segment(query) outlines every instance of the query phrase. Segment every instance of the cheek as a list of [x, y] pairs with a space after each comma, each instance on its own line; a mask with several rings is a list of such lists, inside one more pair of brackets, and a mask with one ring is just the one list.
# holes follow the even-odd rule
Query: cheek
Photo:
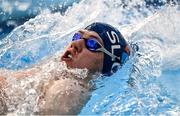
[[79, 54], [79, 58], [81, 61], [92, 62], [93, 62], [97, 63], [101, 61], [101, 57], [100, 53], [91, 52], [88, 50], [83, 50], [81, 54]]
[[100, 70], [101, 70], [103, 63], [103, 53], [95, 53], [91, 52], [88, 50], [83, 50], [78, 56], [76, 63], [76, 65], [80, 65], [76, 67], [87, 68], [91, 70], [97, 70], [95, 71]]

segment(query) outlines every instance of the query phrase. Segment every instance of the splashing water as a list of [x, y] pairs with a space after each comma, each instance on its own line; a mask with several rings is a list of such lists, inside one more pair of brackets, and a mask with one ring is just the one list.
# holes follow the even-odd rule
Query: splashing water
[[[94, 92], [92, 99], [86, 106], [82, 111], [81, 114], [93, 114], [116, 115], [148, 115], [153, 114], [157, 115], [164, 114], [170, 115], [179, 114], [179, 90], [174, 91], [174, 92], [168, 90], [172, 90], [176, 86], [167, 86], [167, 83], [162, 82], [168, 80], [163, 78], [163, 72], [167, 70], [179, 70], [179, 51], [177, 50], [173, 52], [167, 52], [167, 50], [178, 49], [179, 44], [180, 44], [178, 39], [180, 36], [178, 30], [180, 27], [180, 14], [177, 8], [170, 7], [166, 7], [144, 21], [138, 23], [135, 27], [129, 26], [126, 30], [135, 28], [135, 32], [126, 33], [124, 29], [124, 34], [131, 44], [131, 45], [135, 44], [139, 46], [139, 51], [137, 51], [134, 57], [120, 70], [116, 74], [111, 77], [107, 79], [103, 80], [101, 88]], [[178, 77], [174, 77], [175, 80], [170, 82], [176, 82], [176, 80], [179, 80]], [[165, 61], [167, 61], [174, 65], [168, 66], [170, 65]], [[167, 89], [166, 87], [171, 87], [171, 89]], [[169, 74], [173, 76], [172, 72]], [[132, 89], [129, 85], [133, 86]], [[157, 77], [160, 77], [159, 81]], [[171, 96], [173, 92], [174, 96]], [[128, 80], [128, 84], [126, 83]], [[130, 34], [130, 36], [127, 35]]]
[[[178, 114], [180, 110], [179, 106], [180, 104], [178, 95], [173, 96], [180, 92], [177, 90], [172, 93], [173, 86], [169, 89], [169, 85], [165, 83], [167, 74], [171, 76], [176, 81], [178, 77], [174, 76], [173, 73], [169, 73], [168, 71], [176, 71], [179, 76], [180, 63], [179, 40], [180, 36], [178, 31], [180, 28], [180, 13], [179, 6], [165, 6], [158, 11], [146, 8], [145, 3], [140, 0], [135, 0], [131, 2], [123, 2], [116, 0], [99, 0], [97, 1], [83, 0], [79, 3], [74, 5], [66, 11], [64, 16], [58, 13], [53, 14], [49, 12], [45, 12], [30, 20], [23, 25], [18, 27], [0, 42], [0, 67], [16, 70], [30, 67], [35, 64], [46, 64], [39, 68], [45, 69], [45, 72], [40, 72], [34, 77], [29, 77], [19, 82], [10, 77], [7, 78], [10, 87], [6, 89], [8, 96], [11, 96], [10, 101], [7, 100], [7, 105], [9, 113], [24, 114], [30, 114], [38, 112], [38, 102], [37, 100], [41, 93], [38, 92], [38, 85], [42, 83], [47, 83], [50, 78], [48, 75], [51, 70], [56, 69], [62, 73], [65, 69], [67, 72], [66, 66], [61, 63], [55, 62], [49, 62], [46, 57], [50, 57], [55, 54], [55, 58], [58, 58], [64, 48], [70, 40], [73, 33], [74, 32], [84, 27], [90, 23], [96, 21], [106, 22], [119, 28], [125, 37], [131, 45], [138, 45], [139, 49], [130, 59], [123, 68], [110, 77], [100, 77], [94, 81], [97, 89], [92, 93], [92, 97], [84, 107], [79, 115], [88, 114], [119, 115], [141, 115]], [[86, 71], [76, 70], [71, 71], [79, 76], [79, 78], [84, 78], [86, 75]]]

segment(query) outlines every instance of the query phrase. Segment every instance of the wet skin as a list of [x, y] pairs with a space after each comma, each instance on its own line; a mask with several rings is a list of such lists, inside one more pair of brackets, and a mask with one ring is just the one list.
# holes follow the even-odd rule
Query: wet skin
[[104, 54], [101, 52], [93, 52], [88, 50], [85, 45], [85, 41], [84, 39], [92, 38], [92, 37], [96, 39], [98, 41], [103, 45], [103, 43], [101, 39], [97, 33], [93, 31], [83, 30], [83, 29], [78, 32], [80, 33], [82, 38], [85, 38], [79, 40], [73, 41], [69, 44], [61, 58], [61, 60], [65, 62], [67, 65], [67, 67], [74, 68], [87, 68], [91, 73], [100, 72], [102, 71], [103, 63]]

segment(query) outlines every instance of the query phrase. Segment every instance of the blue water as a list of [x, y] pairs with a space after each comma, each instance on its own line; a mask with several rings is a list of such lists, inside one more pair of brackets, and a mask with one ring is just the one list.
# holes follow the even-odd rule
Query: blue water
[[179, 81], [180, 83], [180, 46], [179, 36], [180, 22], [180, 9], [178, 5], [167, 6], [164, 2], [160, 2], [156, 7], [147, 7], [147, 2], [143, 2], [140, 0], [136, 0], [132, 2], [128, 2], [123, 3], [117, 0], [101, 0], [97, 1], [83, 0], [78, 3], [74, 4], [63, 13], [52, 13], [49, 11], [45, 11], [21, 25], [16, 27], [15, 29], [0, 41], [0, 67], [3, 68], [15, 70], [26, 68], [38, 63], [46, 57], [52, 56], [58, 51], [62, 51], [69, 42], [72, 34], [79, 29], [82, 28], [91, 22], [98, 21], [107, 22], [119, 28], [127, 40], [131, 44], [137, 44], [141, 49], [135, 53], [126, 64], [113, 75], [109, 77], [100, 77], [93, 82], [96, 84], [96, 89], [92, 94], [91, 98], [81, 111], [79, 115], [89, 114], [94, 115], [176, 115], [180, 113], [180, 89]]
[[[0, 35], [0, 39], [4, 38], [8, 33], [9, 33], [16, 27], [23, 24], [25, 22], [32, 18], [33, 18], [42, 12], [42, 11], [47, 9], [51, 11], [49, 12], [59, 12], [62, 14], [64, 14], [68, 7], [72, 6], [73, 3], [77, 3], [81, 0], [62, 0], [60, 1], [56, 0], [50, 1], [52, 0], [43, 0], [39, 1], [35, 0], [26, 1], [28, 0], [23, 0], [19, 2], [17, 2], [17, 0], [12, 1], [9, 0], [5, 1], [1, 1], [0, 4], [0, 18], [1, 16], [0, 23], [0, 30], [1, 28]], [[164, 1], [158, 0], [154, 0], [148, 1], [150, 0], [145, 0], [145, 3], [147, 8], [151, 7], [154, 9], [160, 8], [162, 6], [166, 4], [166, 2]], [[122, 5], [125, 7], [127, 6], [126, 2], [125, 1]], [[5, 8], [6, 4], [10, 5], [8, 7], [10, 8]], [[175, 4], [177, 3], [175, 2], [171, 2]], [[21, 6], [24, 6], [24, 8], [22, 7], [21, 9]], [[16, 4], [18, 5], [13, 5]]]

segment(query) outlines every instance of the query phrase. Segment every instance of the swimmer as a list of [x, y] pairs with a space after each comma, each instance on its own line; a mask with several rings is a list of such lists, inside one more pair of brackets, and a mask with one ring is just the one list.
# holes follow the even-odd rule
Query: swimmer
[[[63, 63], [64, 61], [68, 68], [77, 68], [82, 69], [86, 68], [89, 72], [87, 78], [83, 79], [79, 79], [75, 78], [73, 74], [68, 74], [68, 72], [64, 73], [65, 77], [64, 79], [59, 79], [51, 82], [47, 85], [42, 90], [44, 94], [45, 103], [39, 114], [55, 115], [62, 114], [78, 114], [90, 97], [91, 86], [87, 85], [92, 78], [90, 76], [98, 72], [104, 75], [111, 75], [128, 60], [130, 53], [129, 47], [127, 43], [121, 34], [117, 29], [110, 25], [105, 23], [96, 22], [91, 24], [85, 28], [80, 30], [73, 35], [72, 40], [68, 47], [66, 49], [64, 53], [60, 58]], [[33, 75], [37, 74], [41, 70], [34, 68], [23, 71], [19, 71], [11, 73], [12, 77], [19, 79]], [[5, 82], [5, 77], [1, 74], [0, 78], [1, 82]], [[53, 73], [53, 76], [62, 76], [55, 73]], [[59, 91], [59, 93], [55, 95], [55, 91]], [[5, 108], [7, 112], [7, 108]]]

